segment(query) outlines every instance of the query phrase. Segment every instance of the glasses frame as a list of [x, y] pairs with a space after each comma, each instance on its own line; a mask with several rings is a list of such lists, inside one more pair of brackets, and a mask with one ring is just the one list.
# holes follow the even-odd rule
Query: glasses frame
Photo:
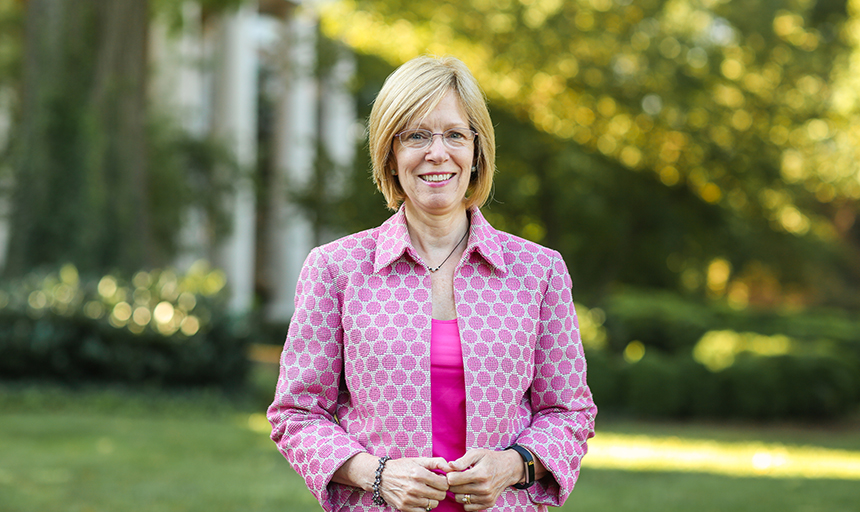
[[[435, 133], [430, 130], [421, 128], [413, 129], [407, 129], [395, 134], [393, 138], [398, 139], [403, 147], [410, 149], [422, 150], [431, 146], [436, 135], [440, 136], [444, 145], [448, 148], [454, 150], [458, 150], [466, 148], [466, 143], [462, 146], [452, 146], [449, 144], [445, 135], [452, 131], [457, 131], [461, 132], [465, 131], [473, 133], [473, 138], [469, 142], [474, 142], [478, 137], [478, 132], [471, 128], [464, 129], [460, 127], [454, 127], [439, 133]], [[409, 132], [422, 132], [429, 133], [430, 135], [427, 143], [421, 146], [413, 146], [406, 144], [400, 136]]]

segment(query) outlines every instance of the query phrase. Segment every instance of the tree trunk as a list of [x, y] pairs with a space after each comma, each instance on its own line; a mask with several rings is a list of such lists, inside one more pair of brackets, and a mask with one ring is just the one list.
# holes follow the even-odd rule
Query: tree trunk
[[16, 179], [7, 274], [19, 274], [40, 266], [53, 266], [71, 261], [84, 271], [133, 270], [153, 264], [151, 227], [148, 214], [146, 78], [147, 64], [148, 0], [29, 0], [27, 7], [21, 122], [14, 145]]

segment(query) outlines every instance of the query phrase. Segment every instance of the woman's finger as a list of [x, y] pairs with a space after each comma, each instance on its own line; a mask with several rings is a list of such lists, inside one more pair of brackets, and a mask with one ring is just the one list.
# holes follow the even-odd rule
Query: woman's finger
[[439, 506], [440, 501], [438, 500], [434, 500], [429, 498], [428, 497], [426, 505], [420, 510], [426, 511], [430, 511], [434, 509]]
[[441, 457], [417, 457], [419, 458], [410, 459], [428, 469], [443, 469], [448, 468], [449, 464], [447, 460]]
[[449, 492], [454, 493], [467, 512], [482, 510], [492, 507], [503, 491], [509, 486], [516, 482], [522, 469], [522, 465], [518, 454], [514, 453], [485, 450], [476, 450], [468, 452], [451, 465], [460, 466], [471, 462], [470, 468], [461, 471], [448, 473]]
[[416, 463], [427, 469], [430, 473], [439, 477], [427, 482], [430, 485], [441, 490], [447, 490], [448, 486], [447, 477], [444, 475], [453, 470], [444, 458], [438, 457], [432, 458], [419, 458], [413, 459]]
[[454, 461], [450, 461], [449, 465], [453, 471], [464, 471], [476, 464], [483, 457], [486, 450], [477, 449], [473, 449], [468, 451], [461, 457]]
[[462, 504], [464, 508], [467, 512], [480, 511], [491, 507], [496, 504], [494, 499], [490, 500], [487, 496], [469, 493], [465, 493], [463, 494], [455, 494], [455, 501]]
[[389, 460], [382, 475], [380, 490], [384, 499], [391, 505], [400, 510], [426, 509], [427, 499], [439, 501], [444, 499], [448, 486], [446, 477], [432, 472], [425, 465], [434, 465], [438, 463], [427, 459], [422, 460], [407, 458]]

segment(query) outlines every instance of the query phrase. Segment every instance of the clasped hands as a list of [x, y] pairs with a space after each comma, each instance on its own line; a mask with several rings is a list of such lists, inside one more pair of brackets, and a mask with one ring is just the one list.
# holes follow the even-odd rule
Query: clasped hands
[[402, 458], [388, 461], [382, 477], [380, 491], [387, 503], [402, 512], [423, 512], [434, 509], [444, 499], [448, 491], [453, 493], [457, 502], [463, 504], [466, 511], [480, 511], [492, 507], [505, 488], [522, 480], [524, 471], [521, 457], [515, 451], [497, 451], [482, 449], [472, 449], [455, 461], [448, 462], [442, 457], [424, 458]]

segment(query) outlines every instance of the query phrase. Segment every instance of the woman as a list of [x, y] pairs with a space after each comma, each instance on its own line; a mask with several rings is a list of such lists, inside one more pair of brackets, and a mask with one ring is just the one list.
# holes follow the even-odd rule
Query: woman
[[326, 511], [397, 509], [405, 512], [437, 510], [541, 510], [562, 504], [573, 488], [597, 412], [585, 380], [585, 364], [566, 266], [557, 252], [491, 228], [478, 209], [489, 197], [495, 166], [494, 132], [483, 94], [469, 70], [458, 59], [421, 57], [404, 64], [387, 79], [374, 104], [368, 125], [374, 179], [395, 214], [378, 228], [351, 235], [313, 250], [306, 260], [297, 288], [295, 311], [284, 348], [276, 397], [268, 412], [273, 439]]

